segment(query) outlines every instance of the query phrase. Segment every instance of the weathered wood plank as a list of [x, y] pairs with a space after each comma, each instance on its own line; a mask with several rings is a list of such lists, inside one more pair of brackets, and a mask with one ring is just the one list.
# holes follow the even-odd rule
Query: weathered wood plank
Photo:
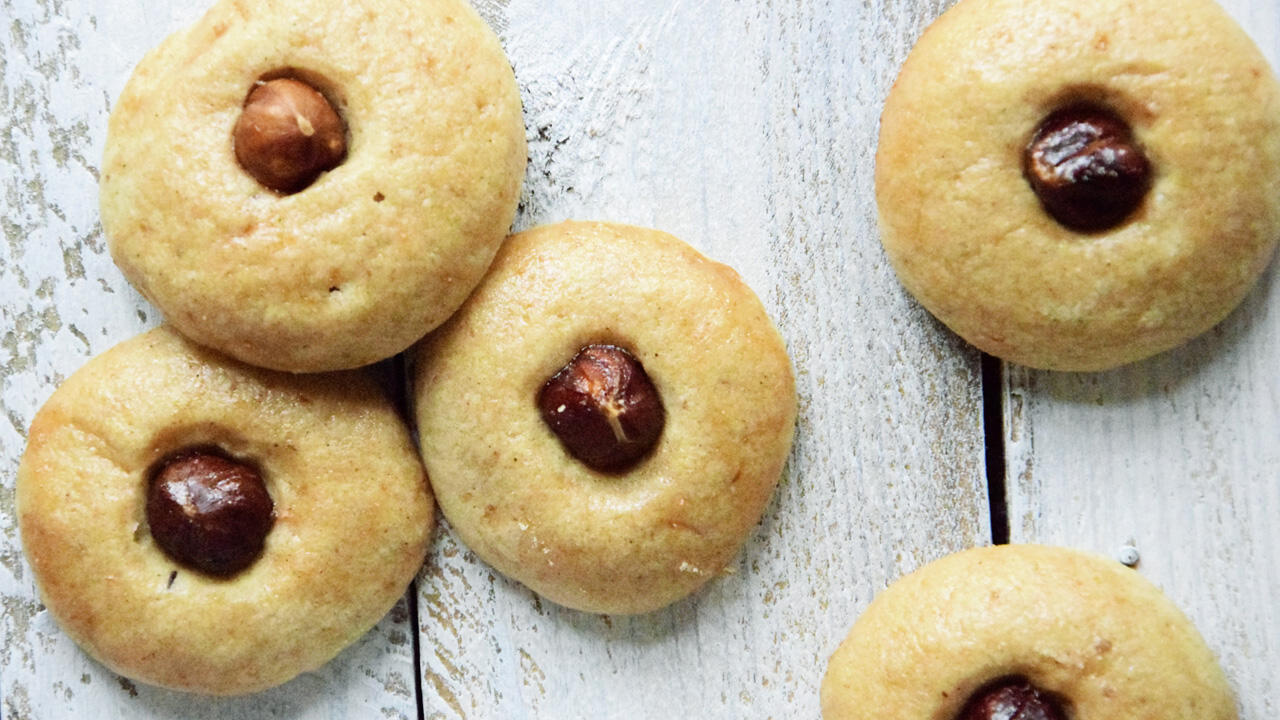
[[796, 449], [774, 503], [731, 574], [666, 611], [633, 618], [592, 616], [555, 607], [493, 573], [444, 530], [419, 586], [426, 718], [817, 718], [817, 689], [828, 656], [872, 594], [905, 569], [988, 538], [977, 355], [947, 335], [905, 297], [882, 256], [875, 230], [871, 172], [879, 107], [907, 50], [936, 7], [920, 2], [593, 2], [512, 0], [491, 6], [523, 90], [531, 158], [519, 228], [568, 218], [628, 221], [668, 230], [739, 270], [776, 317], [796, 364], [801, 409]]
[[[1042, 541], [1113, 553], [1131, 543], [1141, 552], [1140, 570], [1185, 609], [1220, 656], [1238, 694], [1244, 720], [1265, 720], [1280, 715], [1280, 549], [1280, 484], [1275, 473], [1280, 464], [1280, 382], [1274, 368], [1280, 349], [1280, 290], [1273, 266], [1243, 306], [1212, 332], [1182, 348], [1135, 365], [1100, 374], [1054, 374], [1012, 367], [1007, 373], [1006, 431], [1011, 535], [1014, 541]], [[1280, 57], [1280, 6], [1271, 0], [1224, 0], [1223, 5], [1242, 23], [1275, 67]]]
[[30, 419], [59, 382], [95, 354], [159, 321], [159, 316], [125, 282], [107, 254], [98, 219], [97, 176], [109, 108], [139, 58], [170, 31], [193, 21], [204, 9], [198, 4], [166, 0], [111, 5], [67, 0], [1, 0], [0, 9], [0, 223], [4, 238], [0, 254], [0, 429], [0, 598], [3, 607], [0, 635], [0, 716], [8, 720], [66, 717], [309, 718], [417, 718], [410, 613], [405, 599], [377, 628], [327, 666], [272, 691], [242, 699], [213, 701], [126, 682], [87, 658], [55, 625], [37, 601], [31, 574], [21, 555], [13, 504], [13, 483]]

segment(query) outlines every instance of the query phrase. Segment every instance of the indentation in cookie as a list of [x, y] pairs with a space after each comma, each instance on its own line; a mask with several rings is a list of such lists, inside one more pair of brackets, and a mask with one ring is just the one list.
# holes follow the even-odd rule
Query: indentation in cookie
[[1024, 152], [1024, 174], [1046, 211], [1058, 222], [1069, 229], [1085, 233], [1100, 232], [1118, 226], [1140, 206], [1150, 187], [1153, 167], [1133, 136], [1130, 125], [1115, 112], [1101, 104], [1086, 101], [1068, 104], [1051, 113], [1042, 121]]
[[246, 462], [230, 457], [216, 446], [186, 448], [160, 461], [148, 475], [146, 513], [149, 530], [157, 545], [171, 558], [182, 565], [217, 577], [229, 577], [250, 566], [261, 555], [267, 535], [274, 523], [274, 505], [258, 468]]
[[604, 472], [622, 472], [633, 466], [649, 454], [658, 442], [665, 425], [665, 411], [660, 395], [640, 363], [632, 353], [615, 345], [593, 344], [582, 348], [569, 362], [546, 382], [536, 400], [543, 419], [571, 455], [593, 469]]
[[1064, 709], [1063, 702], [1053, 695], [1036, 687], [1025, 678], [1015, 676], [998, 679], [980, 688], [969, 700], [956, 720], [1067, 720], [1068, 716]]
[[244, 170], [262, 185], [280, 194], [297, 193], [309, 186], [322, 174], [340, 165], [347, 156], [347, 126], [334, 103], [323, 94], [316, 83], [298, 73], [281, 71], [267, 75], [255, 82], [247, 97], [233, 131], [233, 145], [236, 159]]

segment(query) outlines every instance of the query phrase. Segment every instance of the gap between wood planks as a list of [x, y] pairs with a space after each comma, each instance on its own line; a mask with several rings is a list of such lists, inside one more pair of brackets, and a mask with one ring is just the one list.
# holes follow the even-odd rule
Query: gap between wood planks
[[1003, 423], [1003, 362], [983, 352], [981, 359], [981, 377], [983, 404], [983, 422], [986, 476], [988, 489], [989, 512], [992, 542], [997, 545], [1010, 543], [1010, 532], [1007, 502], [1005, 437]]
[[418, 720], [426, 720], [423, 687], [423, 679], [420, 640], [421, 631], [419, 621], [417, 582], [416, 578], [410, 583], [408, 603], [410, 623], [412, 628], [411, 641], [414, 672], [414, 687], [417, 716]]
[[[411, 394], [409, 379], [411, 370], [408, 361], [408, 353], [404, 352], [376, 364], [373, 371], [381, 376], [384, 389], [410, 433], [413, 442], [416, 448], [418, 441], [415, 418], [412, 411]], [[409, 617], [413, 666], [413, 685], [417, 720], [426, 720], [423, 681], [423, 673], [418, 600], [418, 580], [416, 576], [408, 586], [406, 601]], [[434, 495], [432, 499], [434, 512]]]

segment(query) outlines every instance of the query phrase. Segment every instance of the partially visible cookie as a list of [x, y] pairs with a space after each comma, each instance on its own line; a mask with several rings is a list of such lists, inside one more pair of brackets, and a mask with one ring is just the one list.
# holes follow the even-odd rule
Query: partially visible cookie
[[824, 720], [869, 720], [890, 717], [905, 720], [992, 720], [1015, 717], [1054, 720], [1105, 718], [1159, 718], [1163, 720], [1235, 720], [1237, 707], [1222, 671], [1192, 624], [1161, 592], [1137, 573], [1108, 558], [1044, 545], [979, 547], [942, 558], [893, 583], [869, 605], [830, 660], [820, 693]]
[[454, 311], [482, 276], [513, 219], [527, 158], [519, 95], [509, 63], [493, 32], [464, 0], [268, 0], [249, 3], [221, 0], [194, 26], [171, 36], [141, 61], [111, 113], [101, 183], [101, 214], [114, 259], [131, 282], [187, 337], [252, 364], [296, 372], [342, 369], [367, 364], [404, 350]]
[[534, 229], [509, 238], [485, 280], [461, 310], [417, 349], [413, 393], [422, 453], [443, 511], [464, 542], [489, 564], [553, 601], [577, 609], [609, 613], [641, 613], [660, 608], [686, 596], [722, 571], [759, 521], [781, 473], [792, 439], [796, 401], [791, 366], [780, 337], [759, 301], [732, 269], [711, 261], [669, 234], [629, 226], [573, 222]]
[[87, 652], [118, 673], [150, 684], [210, 694], [241, 694], [269, 688], [324, 663], [374, 625], [399, 598], [422, 563], [433, 524], [431, 496], [409, 432], [377, 384], [365, 371], [298, 376], [248, 367], [195, 346], [165, 327], [125, 342], [89, 362], [58, 389], [34, 418], [17, 479], [17, 511], [24, 548], [47, 610]]
[[1280, 84], [1253, 43], [1213, 0], [962, 0], [925, 31], [904, 65], [883, 111], [876, 169], [877, 196], [884, 247], [905, 288], [946, 325], [983, 351], [1027, 366], [1061, 370], [1099, 370], [1141, 359], [1180, 344], [1214, 325], [1238, 304], [1268, 263], [1280, 234]]

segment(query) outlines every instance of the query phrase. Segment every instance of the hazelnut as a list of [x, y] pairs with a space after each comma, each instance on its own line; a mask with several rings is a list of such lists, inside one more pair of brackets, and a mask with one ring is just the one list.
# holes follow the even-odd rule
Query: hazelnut
[[1051, 695], [1037, 688], [1024, 678], [1013, 677], [996, 680], [977, 691], [969, 700], [957, 720], [1066, 720], [1067, 716], [1059, 702]]
[[1039, 126], [1024, 155], [1024, 174], [1046, 211], [1063, 226], [1079, 232], [1098, 232], [1117, 226], [1137, 209], [1150, 188], [1152, 169], [1147, 158], [1134, 139], [1129, 125], [1115, 113], [1101, 106], [1089, 104], [1075, 104], [1051, 113]]
[[295, 193], [310, 185], [322, 173], [339, 165], [346, 156], [345, 126], [337, 111], [322, 94], [309, 85], [293, 78], [280, 78], [258, 83], [249, 94], [233, 132], [234, 151], [239, 164], [263, 186], [283, 194]]
[[591, 345], [581, 349], [572, 360], [545, 383], [537, 399], [542, 417], [570, 454], [591, 468], [604, 472], [621, 472], [636, 464], [652, 450], [661, 435], [665, 422], [665, 412], [659, 394], [638, 360], [626, 350], [612, 345]]
[[146, 513], [150, 531], [157, 544], [174, 560], [188, 567], [216, 576], [230, 576], [252, 564], [262, 552], [266, 535], [274, 523], [273, 504], [259, 472], [250, 465], [228, 458], [215, 449], [203, 448], [183, 451], [161, 462], [149, 482]]

